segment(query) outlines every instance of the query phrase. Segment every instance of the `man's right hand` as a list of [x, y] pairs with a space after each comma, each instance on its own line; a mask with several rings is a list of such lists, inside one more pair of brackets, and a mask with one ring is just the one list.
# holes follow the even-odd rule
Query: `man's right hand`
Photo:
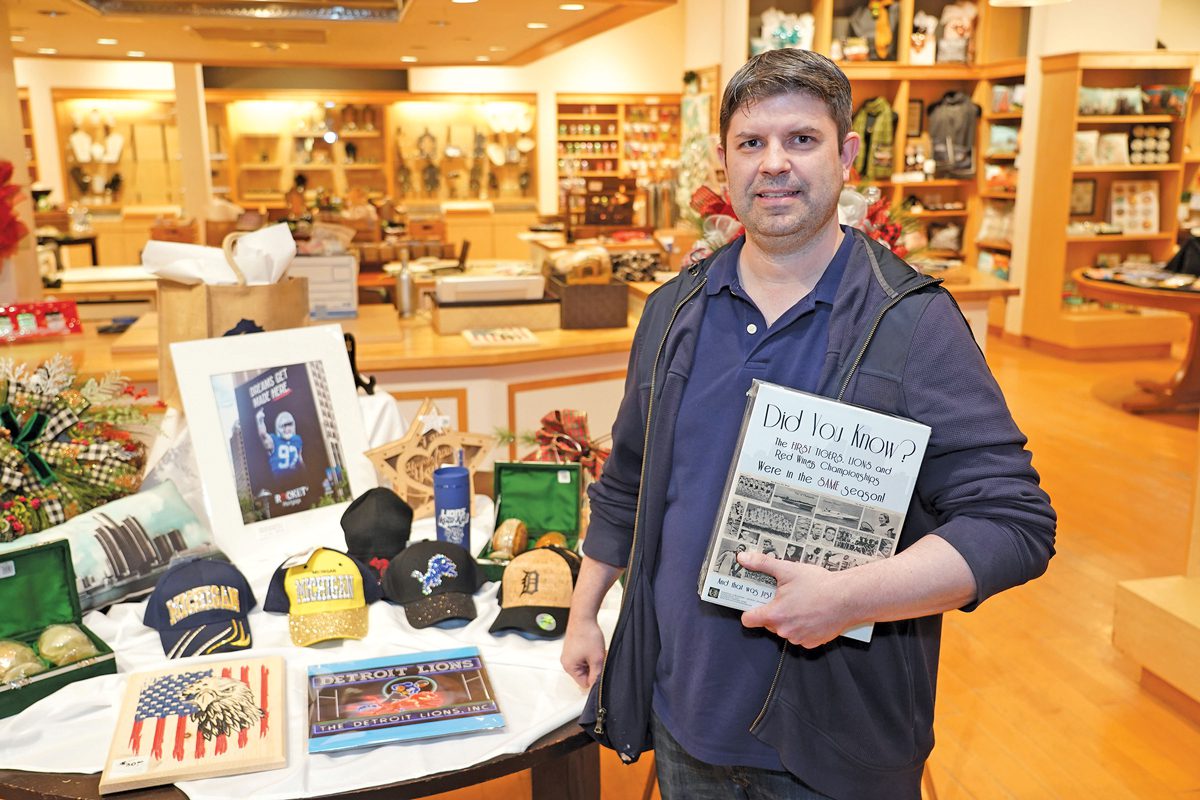
[[567, 627], [560, 662], [566, 672], [584, 689], [590, 688], [600, 674], [606, 652], [604, 636], [594, 616], [588, 619], [582, 619], [572, 616]]

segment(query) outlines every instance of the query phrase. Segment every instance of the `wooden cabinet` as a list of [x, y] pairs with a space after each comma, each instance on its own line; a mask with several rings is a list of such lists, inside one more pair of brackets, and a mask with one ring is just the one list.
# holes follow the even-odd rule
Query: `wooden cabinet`
[[680, 142], [680, 95], [559, 95], [557, 107], [557, 168], [560, 177], [659, 177], [678, 161]]
[[[1186, 319], [1177, 314], [1150, 309], [1108, 308], [1079, 302], [1068, 279], [1072, 270], [1095, 264], [1101, 256], [1120, 260], [1140, 256], [1163, 262], [1173, 253], [1178, 226], [1177, 213], [1185, 169], [1184, 141], [1196, 131], [1187, 118], [1168, 114], [1128, 113], [1081, 114], [1080, 109], [1081, 88], [1139, 88], [1154, 85], [1190, 86], [1197, 59], [1193, 54], [1146, 52], [1070, 54], [1043, 58], [1036, 147], [1036, 193], [1031, 199], [1031, 217], [1023, 306], [1023, 333], [1052, 351], [1081, 358], [1121, 355], [1165, 355], [1171, 342], [1185, 334]], [[1090, 142], [1136, 138], [1148, 128], [1166, 135], [1165, 159], [1149, 163], [1113, 163], [1113, 159], [1090, 155]], [[1119, 223], [1123, 230], [1113, 234], [1098, 226], [1107, 223]]]

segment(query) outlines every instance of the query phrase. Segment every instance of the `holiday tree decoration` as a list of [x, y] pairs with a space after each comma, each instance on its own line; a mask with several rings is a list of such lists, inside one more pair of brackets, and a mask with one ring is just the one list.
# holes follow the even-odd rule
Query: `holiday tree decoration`
[[136, 392], [124, 377], [112, 372], [99, 381], [93, 379], [80, 383], [70, 359], [60, 353], [33, 370], [8, 358], [0, 360], [0, 541], [7, 541], [54, 526], [85, 511], [139, 490], [147, 447], [127, 428], [147, 422], [147, 415], [132, 402], [146, 394]]

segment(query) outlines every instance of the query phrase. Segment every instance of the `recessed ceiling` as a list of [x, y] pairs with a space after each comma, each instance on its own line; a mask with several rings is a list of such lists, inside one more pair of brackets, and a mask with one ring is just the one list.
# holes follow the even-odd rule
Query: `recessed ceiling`
[[[6, 0], [11, 32], [25, 38], [12, 44], [17, 55], [36, 57], [40, 48], [57, 48], [56, 58], [119, 58], [112, 45], [97, 44], [97, 38], [118, 40], [117, 52], [145, 51], [145, 59], [200, 62], [213, 65], [381, 67], [479, 65], [484, 56], [490, 65], [524, 65], [596, 34], [675, 4], [676, 0], [582, 0], [583, 10], [562, 10], [565, 0], [479, 0], [473, 3], [432, 0], [198, 0], [178, 3], [161, 0]], [[528, 27], [529, 23], [546, 23], [545, 29]]]

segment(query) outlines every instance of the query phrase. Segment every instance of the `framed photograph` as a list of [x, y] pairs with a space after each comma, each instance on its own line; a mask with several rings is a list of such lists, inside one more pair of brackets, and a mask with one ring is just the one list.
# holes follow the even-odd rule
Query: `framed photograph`
[[1095, 213], [1096, 179], [1077, 179], [1072, 181], [1070, 197], [1070, 216], [1087, 216]]
[[906, 136], [910, 138], [920, 136], [923, 130], [924, 102], [919, 99], [913, 99], [908, 102], [907, 123]]
[[216, 543], [234, 560], [277, 562], [288, 555], [318, 546], [344, 548], [339, 520], [349, 501], [376, 484], [374, 469], [365, 455], [367, 439], [340, 325], [329, 325], [171, 344], [172, 354]]

